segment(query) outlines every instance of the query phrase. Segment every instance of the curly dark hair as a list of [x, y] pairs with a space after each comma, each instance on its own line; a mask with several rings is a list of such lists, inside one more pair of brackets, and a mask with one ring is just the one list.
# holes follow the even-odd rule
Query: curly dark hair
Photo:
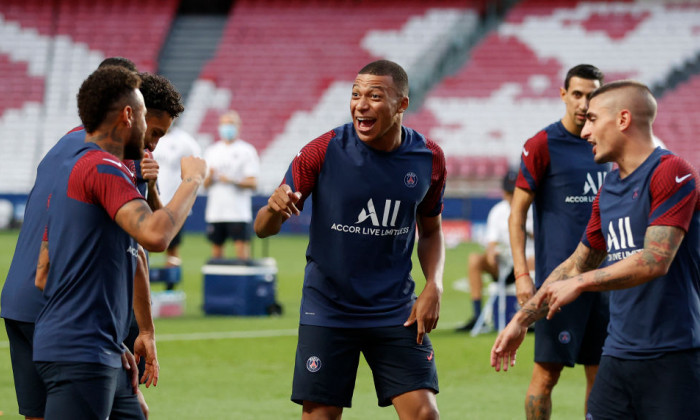
[[139, 73], [142, 80], [142, 84], [140, 88], [146, 107], [148, 111], [157, 110], [167, 112], [173, 119], [178, 117], [184, 111], [184, 107], [182, 103], [182, 98], [180, 94], [168, 79], [162, 76], [153, 74], [147, 72]]
[[134, 62], [127, 58], [123, 57], [117, 57], [110, 57], [106, 58], [100, 63], [98, 67], [113, 66], [118, 66], [123, 67], [131, 71], [136, 72], [138, 71], [136, 66]]
[[137, 74], [122, 67], [114, 66], [105, 66], [97, 69], [83, 82], [77, 95], [78, 113], [87, 133], [92, 133], [104, 122], [109, 112], [118, 109], [121, 104], [125, 105], [131, 93], [141, 86], [141, 79]]

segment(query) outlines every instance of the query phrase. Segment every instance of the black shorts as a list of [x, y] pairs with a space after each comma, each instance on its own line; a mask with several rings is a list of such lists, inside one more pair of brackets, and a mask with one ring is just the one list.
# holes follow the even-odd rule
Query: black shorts
[[591, 365], [598, 365], [602, 352], [602, 347], [607, 336], [607, 327], [609, 320], [608, 295], [605, 291], [601, 293], [584, 293], [573, 302], [563, 307], [562, 311], [553, 316], [551, 320], [543, 319], [535, 323], [535, 362], [542, 363], [556, 363], [571, 367], [576, 364]]
[[103, 419], [144, 420], [146, 416], [142, 412], [137, 397], [133, 392], [129, 379], [129, 373], [123, 368], [112, 368], [101, 364], [85, 363], [36, 362], [37, 369], [45, 382], [47, 391], [46, 414], [46, 419]]
[[211, 223], [207, 225], [207, 237], [209, 241], [216, 245], [223, 245], [225, 241], [229, 238], [235, 241], [250, 241], [252, 235], [251, 230], [251, 224], [246, 222], [220, 222], [218, 223]]
[[361, 352], [372, 371], [379, 406], [389, 406], [393, 397], [415, 390], [426, 389], [439, 393], [436, 365], [432, 344], [426, 334], [422, 345], [416, 343], [417, 328], [415, 324], [407, 328], [402, 326], [374, 328], [332, 328], [304, 325], [300, 325], [291, 400], [301, 405], [305, 401], [340, 407], [350, 407]]
[[43, 380], [37, 371], [33, 361], [33, 337], [35, 324], [31, 323], [5, 319], [5, 325], [9, 342], [11, 361], [18, 405], [20, 414], [29, 417], [44, 417], [46, 398], [46, 392]]
[[608, 356], [603, 356], [587, 405], [588, 409], [586, 419], [598, 420], [637, 419], [666, 419], [673, 420], [700, 419], [700, 350], [696, 349], [688, 351], [668, 353], [658, 359], [634, 360], [626, 360]]

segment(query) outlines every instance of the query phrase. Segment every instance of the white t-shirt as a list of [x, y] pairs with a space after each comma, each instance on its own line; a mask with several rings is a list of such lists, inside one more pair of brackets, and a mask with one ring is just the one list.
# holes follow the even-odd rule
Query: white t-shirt
[[[501, 256], [508, 259], [508, 265], [512, 265], [512, 259], [510, 247], [510, 238], [508, 226], [508, 220], [510, 213], [510, 204], [505, 200], [500, 200], [489, 212], [487, 220], [485, 239], [486, 244], [493, 242], [499, 243], [497, 248]], [[525, 252], [528, 257], [534, 255], [534, 241], [532, 237], [533, 227], [532, 207], [527, 212], [526, 227], [526, 232], [528, 233]]]
[[252, 201], [253, 189], [240, 188], [228, 182], [217, 182], [217, 174], [222, 175], [231, 180], [239, 182], [248, 177], [259, 177], [259, 157], [254, 147], [245, 141], [239, 139], [231, 143], [220, 141], [214, 143], [206, 149], [204, 157], [207, 162], [208, 168], [214, 170], [214, 181], [208, 189], [208, 199], [205, 214], [205, 219], [207, 223], [226, 222], [252, 222]]
[[174, 127], [169, 130], [167, 134], [161, 138], [156, 149], [153, 153], [154, 159], [158, 162], [159, 166], [158, 187], [161, 200], [164, 205], [170, 202], [181, 182], [181, 167], [180, 162], [182, 157], [193, 156], [201, 157], [201, 148], [194, 138], [182, 129]]

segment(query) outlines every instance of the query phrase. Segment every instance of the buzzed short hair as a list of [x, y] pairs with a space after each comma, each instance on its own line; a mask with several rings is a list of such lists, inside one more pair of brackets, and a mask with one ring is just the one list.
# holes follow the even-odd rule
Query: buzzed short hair
[[182, 103], [182, 98], [180, 94], [168, 79], [162, 76], [144, 72], [139, 74], [142, 80], [140, 90], [144, 98], [146, 108], [150, 111], [156, 110], [165, 112], [169, 114], [171, 118], [175, 119], [184, 111], [184, 107]]
[[656, 118], [657, 112], [657, 104], [652, 92], [647, 85], [638, 81], [626, 79], [627, 80], [620, 80], [608, 83], [598, 88], [591, 93], [589, 100], [606, 93], [622, 89], [629, 89], [622, 100], [627, 102], [627, 104], [635, 116], [645, 119], [648, 124], [652, 124]]
[[564, 89], [568, 91], [570, 81], [572, 77], [576, 77], [588, 80], [597, 80], [602, 85], [604, 81], [604, 75], [602, 71], [596, 67], [592, 65], [588, 64], [580, 64], [569, 69], [566, 75], [564, 83]]
[[407, 73], [405, 71], [400, 65], [392, 61], [386, 60], [378, 60], [368, 64], [361, 69], [357, 74], [367, 74], [379, 76], [391, 76], [394, 84], [399, 94], [407, 97], [409, 93], [409, 86]]
[[134, 62], [127, 58], [123, 57], [107, 57], [99, 64], [98, 68], [106, 66], [116, 66], [125, 68], [133, 72], [138, 72], [137, 68]]
[[137, 74], [122, 67], [114, 66], [105, 66], [97, 69], [83, 82], [77, 95], [78, 113], [86, 132], [91, 133], [98, 129], [105, 120], [109, 112], [119, 108], [121, 104], [126, 105], [127, 98], [137, 89], [141, 86], [141, 79]]

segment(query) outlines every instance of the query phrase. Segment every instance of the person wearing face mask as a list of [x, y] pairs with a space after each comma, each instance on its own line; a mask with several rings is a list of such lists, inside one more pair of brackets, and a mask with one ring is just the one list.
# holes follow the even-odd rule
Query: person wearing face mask
[[224, 243], [229, 238], [234, 241], [236, 259], [250, 259], [250, 246], [252, 214], [251, 202], [253, 193], [256, 188], [259, 169], [259, 159], [256, 149], [250, 144], [239, 138], [241, 119], [236, 111], [231, 110], [221, 115], [218, 130], [220, 139], [205, 150], [204, 156], [209, 168], [204, 184], [208, 192], [208, 199], [205, 214], [207, 224], [207, 236], [212, 245], [212, 257], [216, 259], [224, 258]]

